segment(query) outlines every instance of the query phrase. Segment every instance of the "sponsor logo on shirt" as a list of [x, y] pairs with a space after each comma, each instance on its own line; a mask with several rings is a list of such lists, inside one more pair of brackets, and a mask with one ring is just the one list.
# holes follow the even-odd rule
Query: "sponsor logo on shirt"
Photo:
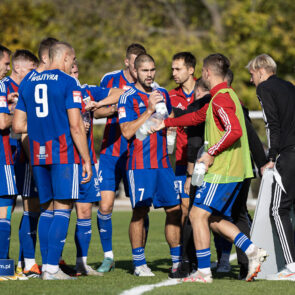
[[124, 85], [122, 89], [125, 90], [127, 90], [131, 88], [131, 86], [125, 85]]
[[37, 158], [42, 159], [40, 160], [45, 159], [48, 157], [48, 153], [47, 155], [46, 152], [45, 146], [40, 146], [39, 149], [39, 155], [38, 153]]
[[82, 99], [82, 95], [80, 91], [73, 91], [73, 99], [74, 103], [81, 103]]
[[179, 109], [185, 110], [185, 108], [180, 102], [176, 107], [177, 108], [181, 108]]
[[145, 105], [142, 101], [141, 103], [140, 101], [139, 108], [144, 107], [145, 107]]
[[126, 114], [125, 107], [121, 107], [118, 109], [118, 113], [119, 119], [127, 117], [126, 116]]
[[0, 107], [7, 107], [6, 97], [4, 96], [0, 96]]

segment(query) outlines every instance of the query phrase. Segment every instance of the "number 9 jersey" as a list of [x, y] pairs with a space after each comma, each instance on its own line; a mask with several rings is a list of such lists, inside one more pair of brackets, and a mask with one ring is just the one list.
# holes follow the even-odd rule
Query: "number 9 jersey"
[[30, 147], [31, 165], [37, 165], [66, 164], [79, 163], [79, 155], [74, 144], [71, 136], [67, 110], [73, 108], [81, 108], [82, 95], [79, 81], [63, 72], [59, 70], [50, 70], [39, 73], [35, 71], [26, 79], [20, 84], [19, 91], [19, 97], [16, 109], [23, 111], [27, 113], [27, 127], [29, 138]]

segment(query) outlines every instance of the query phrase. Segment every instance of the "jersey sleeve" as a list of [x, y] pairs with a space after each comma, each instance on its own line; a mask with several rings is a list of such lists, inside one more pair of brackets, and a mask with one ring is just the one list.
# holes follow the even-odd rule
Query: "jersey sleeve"
[[82, 100], [82, 90], [79, 82], [75, 79], [71, 77], [69, 77], [68, 82], [66, 86], [66, 99], [65, 101], [66, 105], [66, 109], [77, 108], [82, 109], [82, 104], [81, 106]]
[[5, 83], [2, 81], [0, 81], [0, 113], [3, 113], [10, 114], [10, 112], [8, 108], [7, 93], [7, 89]]
[[107, 97], [109, 95], [110, 89], [108, 88], [103, 87], [94, 85], [90, 85], [89, 84], [88, 89], [96, 102], [100, 101]]
[[276, 157], [279, 152], [281, 131], [280, 133], [280, 120], [278, 110], [272, 94], [270, 90], [262, 84], [257, 87], [257, 95], [262, 107], [264, 115], [264, 120], [265, 120], [268, 137], [269, 152], [268, 156], [270, 160], [275, 161]]
[[119, 123], [122, 124], [120, 123], [130, 122], [136, 120], [138, 117], [134, 109], [133, 102], [134, 97], [130, 94], [131, 95], [128, 95], [128, 91], [119, 97], [118, 110]]
[[166, 105], [169, 115], [172, 111], [172, 106], [169, 94], [168, 93], [166, 90], [167, 89], [163, 89], [164, 94], [166, 99]]
[[106, 75], [104, 76], [103, 76], [100, 82], [100, 87], [107, 88], [108, 83], [111, 77], [109, 76], [111, 75]]

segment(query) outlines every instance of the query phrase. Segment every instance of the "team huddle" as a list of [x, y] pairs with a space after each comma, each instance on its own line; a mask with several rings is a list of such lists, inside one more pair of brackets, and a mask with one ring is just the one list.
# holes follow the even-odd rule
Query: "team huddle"
[[[49, 37], [39, 44], [38, 58], [28, 50], [17, 50], [11, 57], [12, 71], [10, 77], [4, 77], [10, 69], [10, 50], [0, 45], [0, 171], [1, 175], [0, 192], [0, 259], [7, 259], [9, 254], [10, 222], [17, 194], [22, 196], [24, 211], [19, 230], [20, 253], [15, 275], [11, 277], [0, 277], [0, 280], [40, 277], [44, 280], [71, 280], [80, 275], [100, 276], [116, 268], [112, 244], [112, 212], [115, 198], [120, 182], [124, 183], [125, 194], [131, 199], [132, 215], [129, 230], [135, 276], [155, 276], [146, 263], [145, 248], [148, 235], [149, 209], [152, 204], [156, 208], [164, 208], [166, 214], [165, 235], [170, 251], [172, 262], [169, 277], [180, 279], [184, 282], [212, 283], [211, 269], [210, 230], [213, 231], [218, 256], [217, 271], [226, 272], [229, 268], [229, 252], [233, 243], [237, 248], [240, 267], [240, 280], [253, 281], [267, 255], [266, 251], [253, 244], [249, 238], [249, 219], [246, 202], [253, 171], [252, 158], [261, 171], [272, 166], [275, 158], [266, 158], [260, 142], [241, 103], [231, 85], [233, 76], [228, 58], [221, 54], [211, 54], [203, 60], [202, 78], [194, 79], [196, 60], [191, 52], [181, 52], [174, 55], [172, 61], [172, 75], [178, 87], [168, 92], [155, 82], [156, 67], [155, 62], [142, 45], [133, 43], [126, 50], [125, 69], [108, 73], [101, 79], [100, 86], [81, 84], [78, 79], [79, 73], [75, 52], [70, 44]], [[92, 205], [98, 201], [97, 224], [104, 255], [103, 263], [95, 270], [86, 263], [91, 236], [91, 221]], [[77, 216], [75, 240], [77, 251], [75, 270], [68, 269], [62, 258], [62, 254], [68, 231], [71, 211], [75, 205]], [[94, 148], [93, 118], [107, 118], [98, 164]], [[177, 136], [176, 149], [176, 168], [174, 172], [171, 166], [167, 147], [176, 132]], [[198, 186], [191, 183], [195, 162], [204, 165], [204, 178]], [[35, 260], [37, 229], [42, 259], [42, 268], [38, 266]], [[255, 58], [248, 66], [253, 79]]]

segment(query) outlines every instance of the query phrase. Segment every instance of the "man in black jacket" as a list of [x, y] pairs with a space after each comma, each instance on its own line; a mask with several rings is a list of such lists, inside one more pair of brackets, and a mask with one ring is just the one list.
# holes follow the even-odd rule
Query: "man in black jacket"
[[295, 280], [295, 255], [294, 236], [293, 229], [289, 214], [295, 198], [295, 188], [294, 184], [295, 166], [295, 88], [293, 84], [281, 79], [276, 76], [276, 63], [270, 56], [263, 54], [256, 57], [248, 63], [247, 68], [251, 75], [251, 82], [255, 83], [257, 95], [262, 107], [267, 130], [269, 147], [268, 162], [262, 169], [262, 174], [265, 168], [274, 168], [274, 181], [272, 189], [271, 216], [277, 230], [285, 260], [286, 266], [283, 270], [276, 274], [268, 276], [268, 279], [277, 280]]

